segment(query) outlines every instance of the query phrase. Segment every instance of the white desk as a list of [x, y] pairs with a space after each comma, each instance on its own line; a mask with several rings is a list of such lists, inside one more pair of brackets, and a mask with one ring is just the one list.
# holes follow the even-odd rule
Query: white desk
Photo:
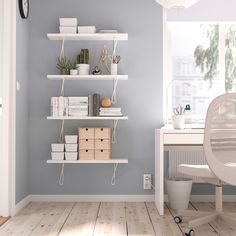
[[183, 146], [202, 146], [203, 144], [204, 129], [193, 129], [175, 130], [171, 127], [163, 127], [163, 128], [155, 130], [155, 203], [160, 215], [164, 215], [164, 152], [166, 147], [171, 146]]

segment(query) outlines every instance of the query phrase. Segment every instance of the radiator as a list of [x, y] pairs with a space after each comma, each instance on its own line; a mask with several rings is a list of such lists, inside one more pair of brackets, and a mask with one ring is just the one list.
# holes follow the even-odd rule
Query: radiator
[[198, 178], [193, 176], [189, 176], [178, 172], [177, 169], [178, 165], [183, 164], [193, 164], [201, 165], [201, 164], [205, 165], [207, 164], [203, 150], [192, 151], [170, 150], [169, 153], [169, 178], [190, 178], [194, 180], [194, 182], [202, 182], [202, 180]]

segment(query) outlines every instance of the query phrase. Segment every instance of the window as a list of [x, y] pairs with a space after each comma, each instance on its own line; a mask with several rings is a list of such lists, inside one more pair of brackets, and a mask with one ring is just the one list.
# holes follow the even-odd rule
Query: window
[[189, 104], [191, 107], [191, 115], [192, 121], [197, 121], [204, 120], [209, 103], [217, 96], [226, 92], [236, 91], [236, 85], [235, 81], [236, 75], [236, 23], [220, 23], [198, 22], [167, 22], [166, 45], [166, 76], [164, 83], [167, 101], [166, 107], [169, 120], [172, 114], [173, 108], [183, 105]]

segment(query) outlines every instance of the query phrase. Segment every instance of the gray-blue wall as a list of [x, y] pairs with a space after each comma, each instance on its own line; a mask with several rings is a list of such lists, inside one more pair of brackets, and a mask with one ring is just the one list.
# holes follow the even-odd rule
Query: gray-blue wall
[[[31, 4], [30, 15], [29, 68], [29, 108], [30, 115], [29, 124], [30, 130], [29, 153], [30, 157], [29, 166], [29, 185], [31, 194], [150, 194], [154, 192], [143, 190], [142, 177], [144, 173], [154, 173], [154, 128], [161, 126], [162, 112], [162, 8], [152, 0], [98, 0], [65, 0], [43, 0], [39, 1], [33, 0]], [[117, 143], [113, 148], [113, 156], [120, 157], [126, 157], [130, 160], [128, 164], [118, 166], [117, 183], [115, 187], [110, 184], [113, 169], [113, 165], [65, 165], [65, 183], [63, 187], [58, 186], [58, 179], [60, 172], [60, 165], [47, 164], [45, 160], [50, 159], [50, 143], [57, 141], [60, 129], [60, 121], [47, 121], [46, 116], [50, 115], [50, 97], [59, 95], [61, 82], [57, 81], [51, 81], [46, 79], [47, 74], [59, 73], [56, 69], [56, 59], [59, 55], [61, 42], [49, 41], [46, 36], [47, 33], [58, 32], [58, 17], [77, 17], [80, 25], [95, 25], [99, 29], [117, 29], [122, 32], [129, 32], [129, 41], [119, 43], [118, 51], [123, 58], [119, 67], [121, 73], [126, 73], [130, 76], [128, 81], [118, 82], [118, 104], [129, 117], [128, 121], [119, 121], [117, 133]], [[76, 82], [68, 81], [65, 86], [66, 96], [82, 96], [97, 92], [104, 96], [110, 96], [112, 91], [112, 82]], [[92, 53], [92, 65], [97, 64], [101, 47], [105, 42], [75, 41], [77, 42], [66, 42], [66, 55], [73, 57], [83, 48], [90, 48]], [[112, 122], [86, 122], [66, 121], [66, 134], [75, 134], [79, 126], [112, 126]]]
[[[29, 41], [29, 22], [21, 18], [19, 14], [18, 8], [17, 7], [16, 17], [16, 40], [17, 38], [16, 53], [17, 56], [16, 61], [16, 78], [20, 83], [20, 90], [16, 94], [16, 203], [21, 200], [29, 194], [29, 163], [28, 150], [29, 118], [29, 110], [28, 112], [29, 104], [28, 89], [29, 83], [28, 79], [29, 73], [29, 63], [28, 59]], [[18, 0], [17, 1], [17, 5], [18, 7]]]

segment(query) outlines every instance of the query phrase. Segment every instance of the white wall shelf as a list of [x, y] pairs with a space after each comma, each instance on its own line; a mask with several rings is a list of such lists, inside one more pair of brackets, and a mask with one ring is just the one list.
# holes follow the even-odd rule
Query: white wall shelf
[[64, 160], [47, 160], [47, 163], [56, 164], [118, 164], [116, 163], [123, 164], [121, 163], [126, 164], [128, 163], [128, 159], [111, 159], [109, 160], [78, 160], [74, 161]]
[[76, 80], [93, 81], [101, 81], [108, 80], [106, 81], [121, 80], [128, 80], [128, 75], [47, 75], [47, 78], [51, 80], [64, 80], [62, 79], [69, 80]]
[[47, 34], [48, 39], [53, 40], [91, 40], [110, 40], [121, 41], [128, 40], [128, 34], [126, 33], [103, 33], [85, 34], [66, 34], [54, 33], [51, 33]]
[[126, 116], [109, 117], [97, 116], [93, 116], [89, 117], [91, 116], [83, 117], [52, 117], [50, 116], [46, 118], [49, 120], [128, 120], [128, 117]]

